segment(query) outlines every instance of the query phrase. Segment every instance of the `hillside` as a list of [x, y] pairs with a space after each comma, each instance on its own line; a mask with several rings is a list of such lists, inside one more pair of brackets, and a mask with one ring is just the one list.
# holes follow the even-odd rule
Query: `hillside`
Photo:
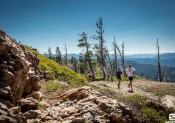
[[31, 48], [27, 46], [25, 46], [25, 48], [27, 51], [31, 51], [36, 54], [37, 54], [38, 57], [40, 62], [39, 61], [39, 66], [38, 66], [40, 70], [43, 70], [48, 71], [51, 78], [52, 79], [56, 79], [60, 81], [64, 81], [69, 82], [69, 83], [75, 85], [73, 84], [81, 85], [79, 86], [84, 85], [85, 85], [86, 80], [87, 81], [84, 75], [78, 74], [66, 66], [62, 66], [57, 63], [53, 60], [50, 59], [46, 57], [43, 57], [39, 52], [38, 53], [36, 49], [34, 50]]

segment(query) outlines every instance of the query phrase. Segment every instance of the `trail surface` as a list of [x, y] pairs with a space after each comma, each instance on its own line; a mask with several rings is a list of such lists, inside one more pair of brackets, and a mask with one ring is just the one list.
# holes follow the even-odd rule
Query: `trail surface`
[[116, 92], [117, 94], [121, 94], [125, 96], [128, 96], [133, 94], [137, 94], [145, 96], [155, 100], [160, 96], [170, 95], [175, 96], [175, 89], [172, 88], [175, 88], [175, 84], [171, 83], [160, 82], [148, 81], [139, 80], [135, 80], [134, 82], [133, 80], [133, 86], [134, 92], [132, 93], [128, 92], [128, 81], [123, 81], [122, 80], [121, 85], [119, 90], [117, 84], [117, 81], [112, 82], [108, 81], [94, 81], [90, 83], [91, 85], [103, 88], [106, 88]]

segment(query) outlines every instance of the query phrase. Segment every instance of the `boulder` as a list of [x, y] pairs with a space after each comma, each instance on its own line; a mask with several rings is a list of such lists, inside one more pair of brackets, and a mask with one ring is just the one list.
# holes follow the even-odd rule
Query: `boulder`
[[[29, 94], [30, 94], [34, 91], [39, 91], [41, 86], [40, 86], [38, 77], [36, 75], [38, 71], [38, 67], [37, 67], [39, 63], [39, 58], [38, 60], [37, 55], [31, 52], [26, 52], [24, 46], [16, 42], [16, 40], [7, 35], [5, 32], [0, 30], [0, 47], [1, 45], [0, 52], [0, 85], [1, 97], [3, 97], [3, 99], [8, 100], [14, 104], [18, 102], [24, 94], [24, 93]], [[29, 86], [28, 88], [32, 87], [31, 89], [27, 89], [26, 85]], [[27, 83], [27, 82], [29, 79], [31, 83]], [[33, 70], [32, 75], [31, 77], [31, 70]], [[6, 88], [7, 86], [8, 88], [8, 89]]]
[[43, 94], [39, 91], [35, 92], [33, 92], [33, 93], [27, 96], [28, 97], [33, 97], [33, 98], [38, 100], [42, 100], [43, 96]]
[[175, 97], [170, 95], [167, 95], [161, 99], [162, 103], [164, 104], [169, 108], [175, 108]]
[[[37, 73], [38, 73], [38, 68], [39, 60], [37, 57], [37, 55], [31, 52], [26, 52], [24, 46], [23, 46], [19, 43], [16, 42], [16, 40], [7, 35], [5, 32], [0, 30], [0, 122], [11, 123], [11, 122], [16, 123], [14, 122], [21, 123], [25, 123], [27, 122], [25, 118], [20, 114], [22, 114], [21, 110], [24, 111], [37, 108], [37, 100], [35, 99], [41, 100], [43, 95], [39, 92], [35, 91], [39, 91], [41, 87]], [[26, 97], [28, 95], [32, 96], [30, 97], [32, 98], [22, 99], [21, 101], [22, 97]], [[21, 99], [20, 104], [19, 101]], [[18, 107], [14, 106], [17, 105]], [[21, 107], [18, 106], [20, 105]]]
[[21, 110], [24, 112], [29, 110], [36, 109], [37, 109], [38, 101], [32, 97], [27, 97], [29, 98], [21, 99], [20, 102]]

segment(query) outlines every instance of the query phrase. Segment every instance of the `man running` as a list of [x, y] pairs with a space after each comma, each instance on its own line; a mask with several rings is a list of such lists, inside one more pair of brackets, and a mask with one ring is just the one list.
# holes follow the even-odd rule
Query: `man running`
[[116, 73], [116, 74], [118, 81], [118, 89], [120, 89], [121, 77], [122, 72], [120, 68], [119, 67]]
[[129, 92], [133, 92], [133, 89], [132, 84], [133, 78], [135, 71], [135, 70], [131, 65], [130, 63], [128, 66], [129, 67], [125, 69], [127, 75], [130, 83], [128, 84]]

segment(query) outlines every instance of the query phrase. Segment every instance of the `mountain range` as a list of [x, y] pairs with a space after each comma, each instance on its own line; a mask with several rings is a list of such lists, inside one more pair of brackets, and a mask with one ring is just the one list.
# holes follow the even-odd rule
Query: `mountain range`
[[[127, 60], [133, 61], [137, 62], [141, 64], [150, 64], [155, 65], [157, 61], [157, 54], [134, 54], [132, 55], [126, 55], [125, 58]], [[160, 54], [160, 58], [162, 66], [163, 64], [164, 66], [166, 62], [166, 65], [171, 67], [175, 67], [175, 53], [166, 53], [164, 54]], [[77, 59], [79, 59], [79, 54], [68, 54], [68, 59], [71, 59], [73, 57]], [[112, 60], [114, 59], [114, 55], [112, 54], [110, 54], [111, 61]], [[120, 56], [118, 56], [119, 61], [120, 60]], [[64, 58], [64, 55], [63, 56]]]

